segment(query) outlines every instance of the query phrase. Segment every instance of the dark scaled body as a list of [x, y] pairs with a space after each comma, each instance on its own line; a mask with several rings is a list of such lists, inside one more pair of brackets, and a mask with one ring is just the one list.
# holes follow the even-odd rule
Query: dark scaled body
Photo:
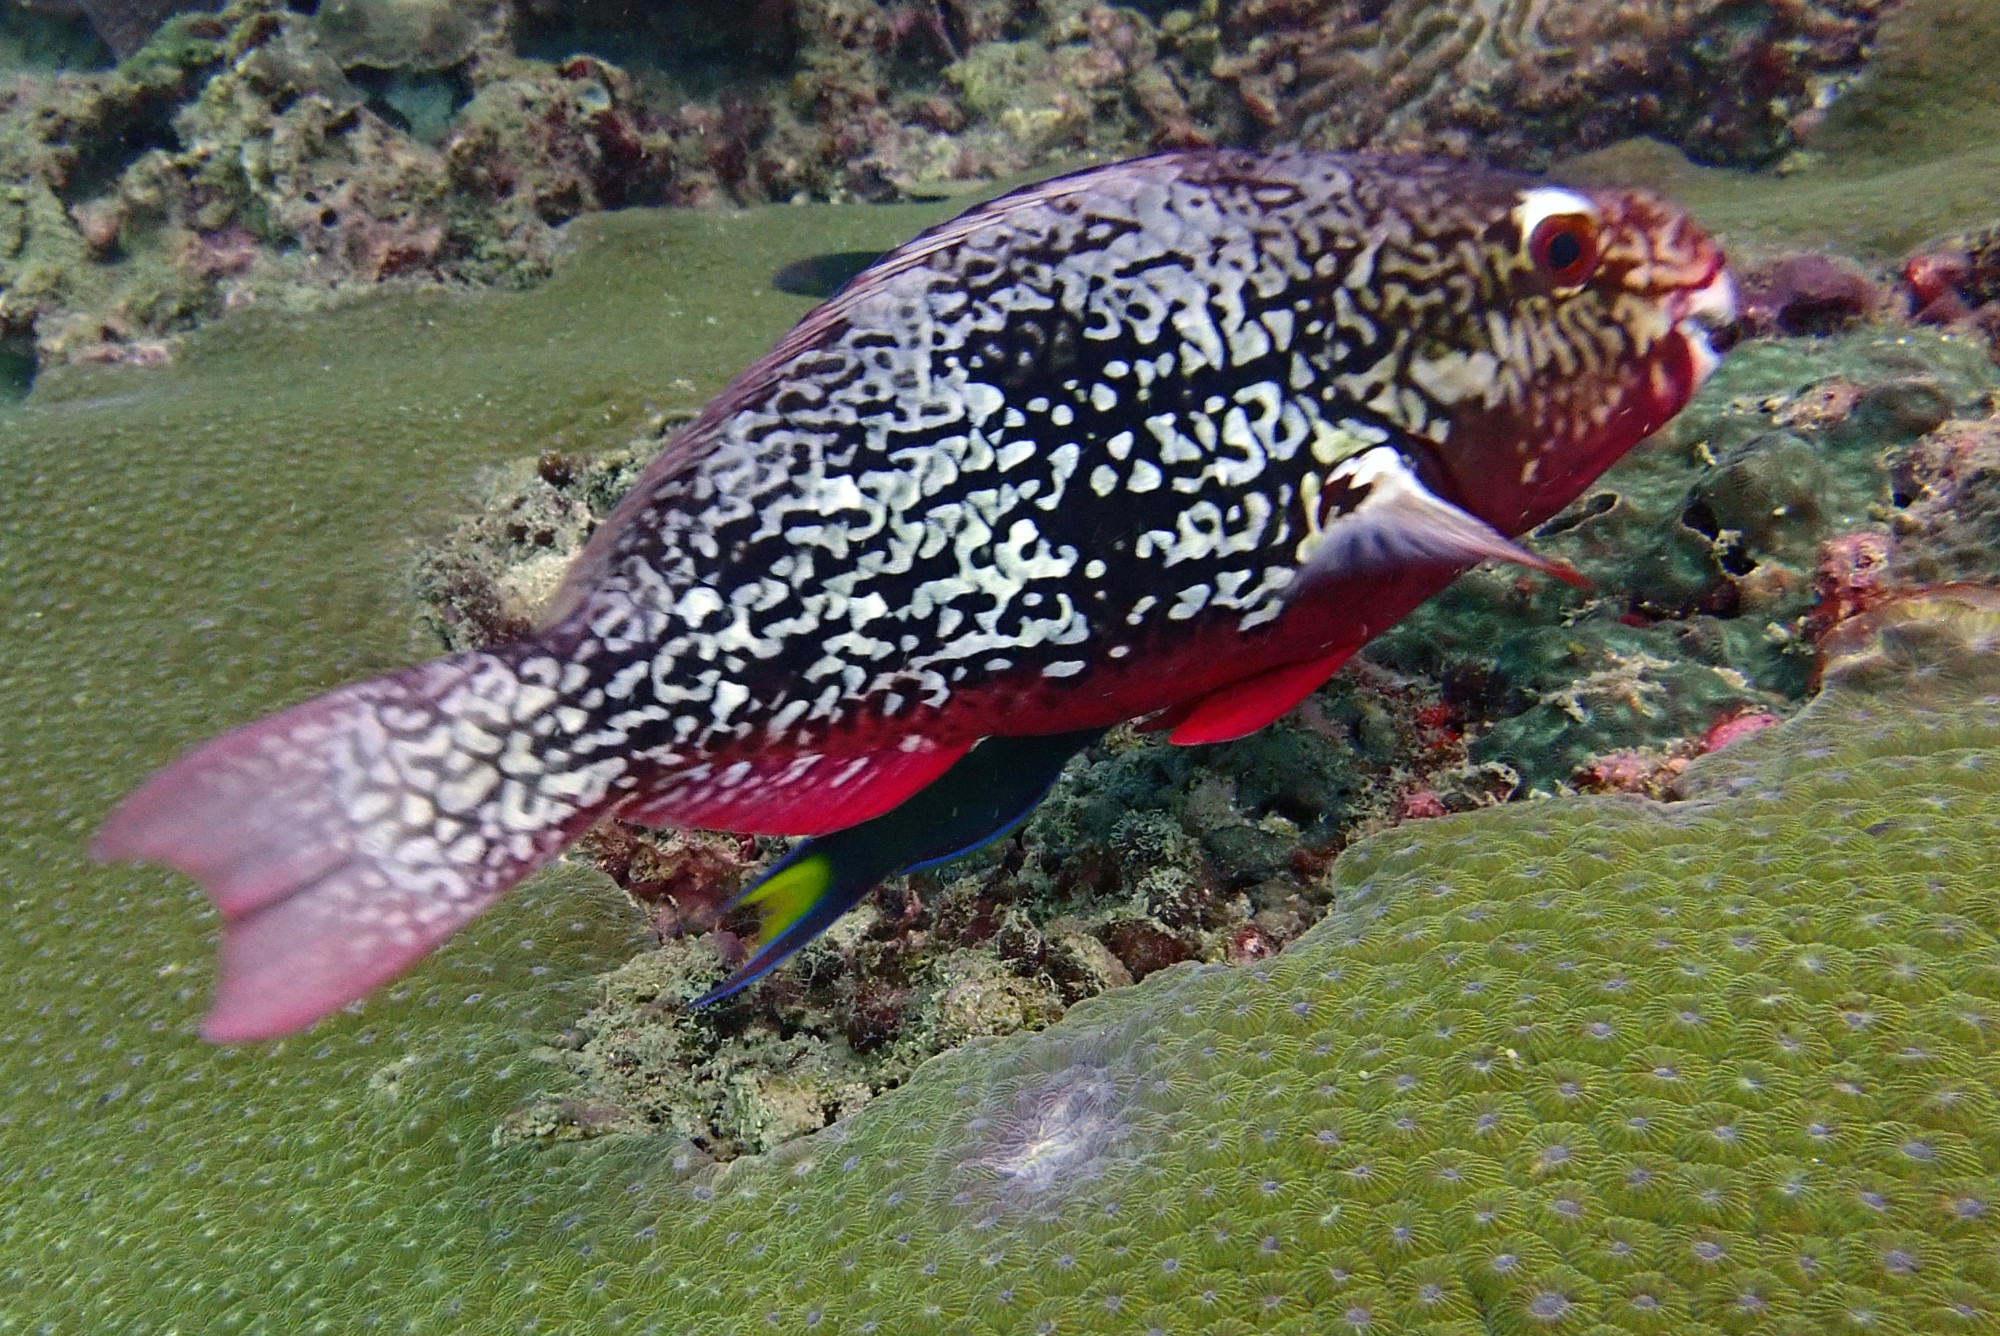
[[1714, 362], [1700, 326], [1732, 310], [1722, 257], [1683, 215], [1643, 195], [1568, 190], [1460, 165], [1327, 155], [1169, 154], [1063, 178], [985, 205], [897, 250], [812, 314], [669, 446], [582, 555], [546, 625], [534, 638], [349, 687], [215, 740], [149, 781], [105, 825], [100, 854], [162, 860], [208, 882], [228, 922], [212, 1037], [238, 1040], [292, 1030], [394, 975], [599, 818], [814, 835], [881, 817], [940, 777], [982, 737], [1073, 733], [1154, 715], [1182, 742], [1231, 737], [1277, 717], [1363, 643], [1467, 566], [1487, 557], [1542, 564], [1505, 538], [1547, 517], [1682, 404]]

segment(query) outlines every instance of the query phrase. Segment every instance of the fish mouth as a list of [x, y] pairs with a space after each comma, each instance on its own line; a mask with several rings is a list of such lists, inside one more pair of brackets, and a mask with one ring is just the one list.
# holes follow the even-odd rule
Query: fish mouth
[[1721, 357], [1738, 339], [1738, 309], [1736, 285], [1728, 268], [1720, 263], [1705, 285], [1676, 292], [1670, 299], [1669, 314], [1675, 329], [1685, 342], [1692, 366], [1694, 387], [1704, 383], [1720, 363]]

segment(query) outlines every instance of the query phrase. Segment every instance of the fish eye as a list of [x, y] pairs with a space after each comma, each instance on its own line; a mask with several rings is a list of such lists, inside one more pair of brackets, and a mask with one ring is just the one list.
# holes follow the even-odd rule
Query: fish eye
[[1535, 226], [1529, 237], [1528, 253], [1535, 266], [1560, 285], [1572, 286], [1582, 283], [1595, 270], [1599, 257], [1599, 248], [1594, 220], [1586, 214], [1555, 214], [1543, 218]]

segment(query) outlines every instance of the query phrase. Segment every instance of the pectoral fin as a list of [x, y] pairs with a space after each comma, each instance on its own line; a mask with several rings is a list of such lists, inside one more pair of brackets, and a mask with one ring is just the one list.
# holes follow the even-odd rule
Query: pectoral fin
[[1428, 491], [1398, 450], [1386, 445], [1372, 448], [1344, 461], [1329, 474], [1315, 499], [1320, 511], [1318, 527], [1299, 544], [1302, 564], [1292, 588], [1297, 592], [1323, 580], [1381, 575], [1413, 566], [1468, 567], [1488, 559], [1522, 565], [1584, 588], [1590, 582], [1568, 565], [1533, 553], [1470, 513]]

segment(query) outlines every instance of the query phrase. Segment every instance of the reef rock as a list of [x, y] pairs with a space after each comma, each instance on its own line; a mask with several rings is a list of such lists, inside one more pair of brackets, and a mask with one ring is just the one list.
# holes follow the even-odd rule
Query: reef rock
[[424, 71], [444, 69], [462, 63], [481, 42], [496, 38], [507, 14], [505, 0], [322, 0], [314, 14], [314, 26], [319, 42], [340, 65]]
[[222, 0], [72, 0], [73, 7], [85, 14], [99, 35], [121, 59], [141, 47], [166, 19], [178, 13], [219, 8]]
[[1644, 133], [1673, 141], [1703, 161], [1753, 163], [1771, 160], [1797, 141], [1792, 121], [1812, 109], [1855, 67], [1887, 4], [1880, 0], [1828, 0], [1748, 9], [1729, 0], [1499, 0], [1389, 0], [1249, 0], [1229, 7], [1222, 23], [1223, 53], [1214, 65], [1268, 136], [1325, 145], [1452, 153], [1524, 165], [1545, 165], [1553, 151], [1576, 152]]
[[[1399, 671], [1436, 680], [1463, 717], [1473, 759], [1507, 765], [1533, 787], [1554, 788], [1578, 775], [1589, 788], [1606, 785], [1597, 760], [1637, 751], [1670, 757], [1674, 746], [1703, 735], [1716, 719], [1746, 710], [1783, 714], [1810, 692], [1819, 633], [1868, 600], [1829, 614], [1832, 587], [1818, 582], [1829, 545], [1888, 520], [1910, 532], [1908, 575], [1879, 575], [1899, 589], [1940, 579], [2000, 578], [2000, 564], [1978, 534], [1977, 469], [1966, 461], [1967, 441], [1981, 434], [2000, 376], [1973, 337], [1887, 325], [1865, 326], [1834, 338], [1762, 338], [1740, 345], [1682, 418], [1604, 475], [1598, 486], [1532, 536], [1538, 549], [1571, 562], [1597, 583], [1588, 594], [1486, 568], [1472, 572], [1375, 643], [1368, 656]], [[1935, 498], [1960, 495], [1959, 470], [1968, 477], [1966, 503]]]

